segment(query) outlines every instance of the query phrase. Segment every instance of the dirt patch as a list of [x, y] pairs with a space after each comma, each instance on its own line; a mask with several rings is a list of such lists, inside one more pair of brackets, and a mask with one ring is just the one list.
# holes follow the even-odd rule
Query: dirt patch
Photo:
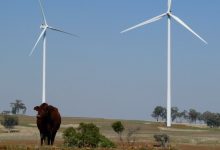
[[196, 129], [198, 130], [190, 129], [183, 129], [173, 128], [159, 127], [157, 128], [160, 130], [165, 131], [169, 131], [182, 132], [207, 132], [207, 130], [202, 130]]
[[15, 129], [16, 130], [20, 132], [14, 132], [8, 133], [10, 132], [2, 133], [0, 135], [0, 140], [11, 140], [15, 139], [20, 140], [26, 140], [26, 139], [30, 140], [39, 139], [39, 132], [36, 128], [32, 127], [28, 127], [16, 126]]
[[62, 123], [60, 127], [62, 128], [66, 128], [70, 127], [77, 128], [79, 127], [79, 124], [65, 124], [64, 126]]
[[179, 144], [181, 145], [176, 145], [176, 148], [182, 150], [220, 150], [220, 145], [195, 145], [183, 144]]

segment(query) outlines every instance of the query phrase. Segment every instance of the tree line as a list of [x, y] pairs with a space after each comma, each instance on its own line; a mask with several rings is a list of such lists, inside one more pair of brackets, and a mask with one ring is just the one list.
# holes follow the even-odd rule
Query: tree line
[[[172, 122], [176, 122], [183, 123], [181, 122], [195, 123], [195, 124], [199, 122], [200, 123], [204, 123], [208, 126], [212, 128], [220, 126], [220, 113], [215, 113], [208, 111], [202, 113], [197, 111], [194, 109], [189, 109], [188, 111], [186, 110], [180, 111], [178, 107], [172, 107], [171, 110], [171, 114]], [[153, 111], [151, 116], [156, 119], [157, 123], [159, 121], [166, 121], [167, 115], [167, 111], [165, 107], [160, 106], [156, 106]]]

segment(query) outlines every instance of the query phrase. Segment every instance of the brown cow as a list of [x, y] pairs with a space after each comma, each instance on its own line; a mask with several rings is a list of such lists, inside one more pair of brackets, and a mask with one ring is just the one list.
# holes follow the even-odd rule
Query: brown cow
[[41, 145], [43, 145], [43, 143], [47, 137], [48, 145], [53, 145], [56, 134], [58, 129], [59, 129], [61, 122], [61, 117], [59, 112], [57, 108], [47, 104], [48, 103], [44, 103], [39, 106], [35, 106], [34, 109], [35, 110], [38, 112], [37, 117], [37, 124], [40, 134], [41, 141]]

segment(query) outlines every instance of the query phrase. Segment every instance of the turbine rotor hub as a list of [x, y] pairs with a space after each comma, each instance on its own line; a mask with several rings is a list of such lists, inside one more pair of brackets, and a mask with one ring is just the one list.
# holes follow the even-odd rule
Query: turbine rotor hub
[[44, 29], [48, 27], [49, 26], [45, 24], [41, 24], [40, 27], [42, 29]]

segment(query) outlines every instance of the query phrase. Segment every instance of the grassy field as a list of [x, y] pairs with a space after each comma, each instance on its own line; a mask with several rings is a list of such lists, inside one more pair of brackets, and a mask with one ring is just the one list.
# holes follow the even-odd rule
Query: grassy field
[[[220, 150], [220, 129], [211, 129], [204, 126], [186, 125], [180, 124], [176, 124], [169, 128], [165, 127], [164, 123], [159, 123], [143, 121], [138, 121], [120, 120], [124, 124], [125, 128], [123, 135], [125, 145], [124, 149], [139, 149], [145, 150], [152, 149], [153, 145], [157, 144], [153, 139], [154, 134], [167, 133], [170, 137], [170, 145], [178, 150]], [[84, 118], [62, 117], [62, 123], [61, 127], [57, 135], [55, 141], [55, 146], [51, 148], [52, 147], [40, 147], [40, 141], [39, 132], [36, 126], [36, 118], [31, 116], [19, 116], [19, 124], [21, 125], [14, 127], [20, 132], [9, 133], [3, 128], [5, 127], [0, 126], [0, 149], [37, 149], [64, 149], [63, 146], [62, 131], [68, 127], [72, 126], [77, 127], [79, 123], [83, 122], [86, 123], [93, 123], [97, 125], [100, 129], [101, 133], [112, 140], [119, 145], [116, 149], [123, 149], [123, 148], [119, 142], [117, 134], [112, 130], [111, 125], [115, 120], [104, 119], [88, 118]], [[131, 138], [136, 140], [133, 146], [129, 146], [127, 142], [127, 135], [129, 130], [139, 128], [139, 130]]]

